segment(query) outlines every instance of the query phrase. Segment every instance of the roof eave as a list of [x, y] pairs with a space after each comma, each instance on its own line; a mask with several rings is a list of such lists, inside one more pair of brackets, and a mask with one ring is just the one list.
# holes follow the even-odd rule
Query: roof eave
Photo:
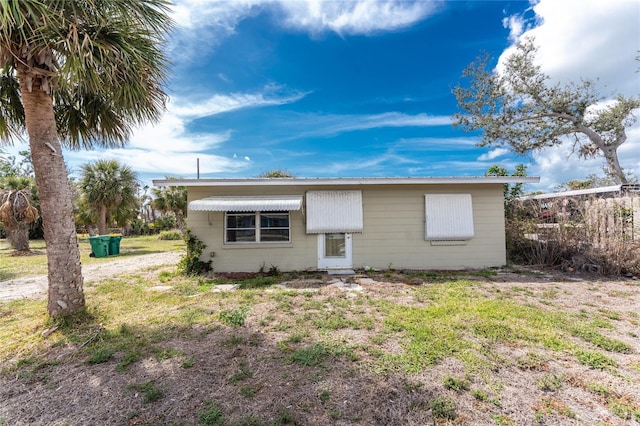
[[154, 186], [163, 187], [171, 186], [204, 187], [211, 186], [215, 187], [270, 186], [306, 186], [359, 185], [401, 185], [418, 184], [422, 185], [443, 184], [495, 184], [518, 183], [539, 183], [540, 177], [515, 177], [511, 176], [497, 177], [483, 177], [432, 177], [400, 178], [256, 178], [234, 179], [156, 179], [152, 181]]

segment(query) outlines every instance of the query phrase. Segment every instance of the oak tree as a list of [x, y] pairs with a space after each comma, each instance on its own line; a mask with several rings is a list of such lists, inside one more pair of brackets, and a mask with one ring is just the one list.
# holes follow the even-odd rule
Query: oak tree
[[614, 102], [603, 103], [592, 80], [552, 84], [549, 78], [535, 62], [537, 49], [533, 39], [526, 39], [506, 60], [500, 73], [489, 68], [490, 57], [486, 55], [471, 63], [463, 72], [463, 77], [468, 84], [455, 86], [454, 93], [461, 111], [453, 116], [454, 124], [468, 131], [482, 131], [480, 146], [509, 146], [514, 152], [522, 154], [559, 145], [569, 138], [573, 143], [573, 152], [583, 158], [604, 157], [606, 164], [605, 172], [618, 184], [627, 183], [627, 179], [618, 157], [618, 149], [627, 139], [626, 129], [635, 122], [634, 110], [640, 107], [640, 97], [618, 95]]

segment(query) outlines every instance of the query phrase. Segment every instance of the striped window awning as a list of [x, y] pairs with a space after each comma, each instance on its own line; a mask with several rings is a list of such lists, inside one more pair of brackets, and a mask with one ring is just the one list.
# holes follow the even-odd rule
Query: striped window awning
[[289, 211], [300, 210], [302, 206], [302, 196], [231, 196], [209, 197], [191, 201], [188, 206], [189, 211], [222, 211], [226, 212], [231, 211], [245, 212], [256, 211]]

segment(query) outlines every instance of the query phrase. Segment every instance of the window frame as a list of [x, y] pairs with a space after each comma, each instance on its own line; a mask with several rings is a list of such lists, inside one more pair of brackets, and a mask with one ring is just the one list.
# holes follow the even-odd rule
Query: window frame
[[[286, 244], [291, 243], [291, 211], [226, 211], [224, 215], [224, 233], [223, 237], [225, 245], [273, 244]], [[253, 216], [255, 226], [252, 228], [240, 228], [234, 227], [230, 228], [228, 225], [228, 220], [229, 216]], [[267, 214], [282, 215], [286, 215], [287, 219], [287, 227], [266, 226], [262, 226], [262, 215], [269, 215]], [[251, 241], [228, 241], [228, 230], [254, 230], [255, 239]], [[288, 240], [278, 240], [266, 241], [262, 239], [263, 232], [269, 230], [287, 230]]]

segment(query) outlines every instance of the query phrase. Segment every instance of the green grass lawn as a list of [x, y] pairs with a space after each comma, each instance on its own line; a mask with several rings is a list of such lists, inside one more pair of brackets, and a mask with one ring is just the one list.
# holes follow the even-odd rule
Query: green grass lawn
[[[108, 261], [120, 257], [132, 256], [184, 249], [184, 240], [159, 240], [156, 235], [146, 236], [124, 237], [121, 241], [120, 254], [116, 256], [98, 258], [90, 257], [91, 249], [87, 235], [79, 235], [79, 243], [82, 265], [90, 265]], [[30, 249], [36, 253], [31, 256], [11, 256], [13, 251], [6, 239], [0, 239], [0, 281], [2, 281], [47, 273], [46, 246], [44, 240], [30, 241]]]

